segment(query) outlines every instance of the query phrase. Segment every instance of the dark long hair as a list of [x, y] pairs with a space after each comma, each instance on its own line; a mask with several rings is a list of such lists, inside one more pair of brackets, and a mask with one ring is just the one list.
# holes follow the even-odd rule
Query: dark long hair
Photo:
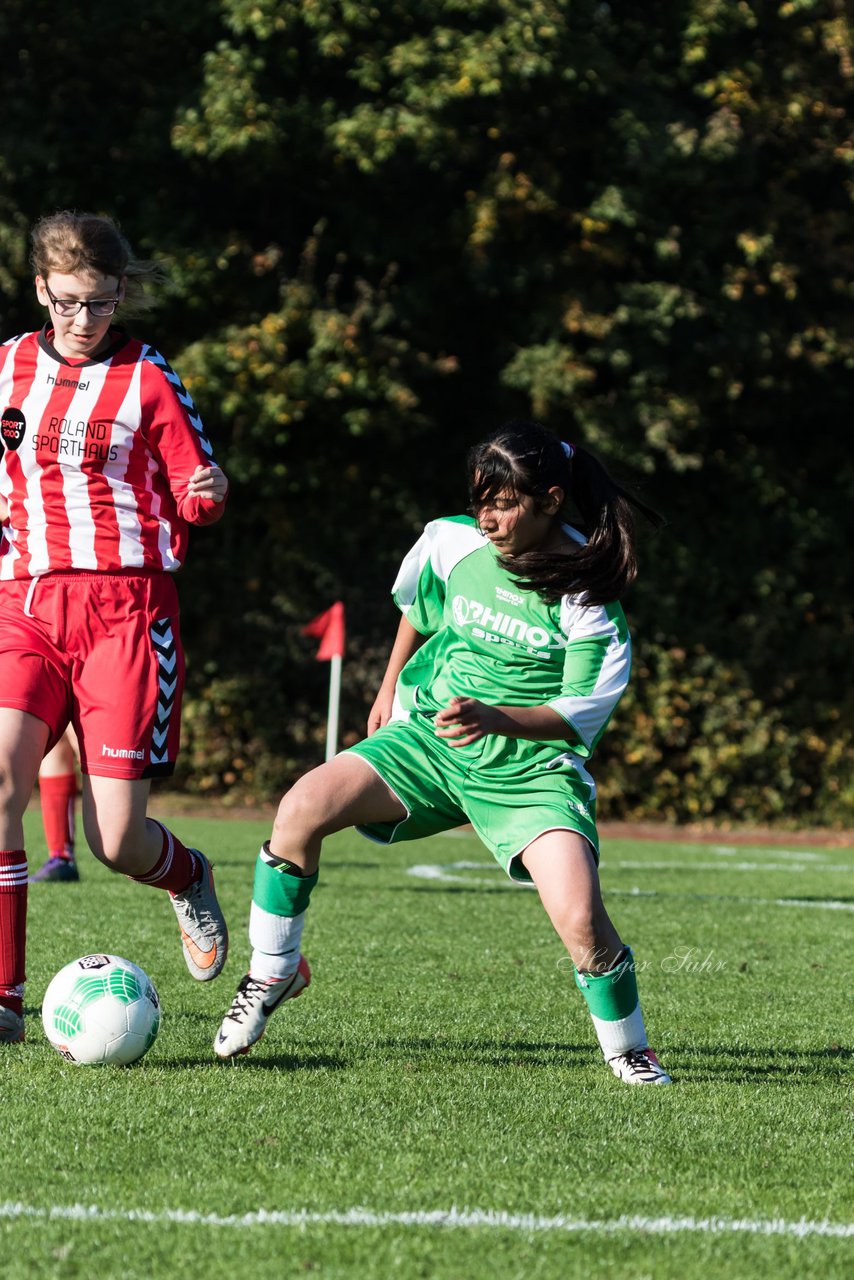
[[634, 511], [639, 511], [657, 528], [664, 522], [659, 514], [612, 479], [604, 467], [589, 451], [573, 445], [571, 458], [562, 441], [553, 431], [536, 422], [511, 420], [469, 451], [468, 462], [470, 502], [474, 513], [502, 493], [544, 498], [550, 488], [559, 486], [576, 506], [587, 543], [562, 552], [531, 551], [514, 557], [499, 557], [500, 565], [515, 576], [523, 589], [535, 591], [546, 602], [556, 602], [565, 594], [577, 595], [585, 605], [605, 604], [618, 599], [637, 576]]

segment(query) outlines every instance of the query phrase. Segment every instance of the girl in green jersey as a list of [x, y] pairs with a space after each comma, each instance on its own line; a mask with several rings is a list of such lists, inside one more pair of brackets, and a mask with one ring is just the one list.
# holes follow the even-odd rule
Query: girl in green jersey
[[[635, 577], [633, 506], [657, 523], [656, 515], [615, 484], [598, 461], [537, 423], [511, 422], [470, 451], [468, 467], [472, 515], [433, 520], [403, 562], [392, 592], [402, 615], [386, 673], [369, 717], [368, 738], [303, 777], [282, 799], [271, 837], [257, 859], [250, 922], [251, 963], [215, 1039], [215, 1052], [224, 1059], [246, 1051], [263, 1034], [270, 1011], [308, 986], [311, 972], [301, 952], [302, 931], [324, 837], [351, 825], [383, 843], [424, 837], [469, 822], [511, 878], [535, 883], [544, 907], [571, 958], [605, 1058], [619, 1079], [639, 1084], [671, 1082], [647, 1043], [632, 957], [604, 908], [599, 887], [594, 785], [586, 764], [627, 684], [630, 666], [630, 639], [618, 598]], [[562, 512], [570, 497], [582, 518], [584, 534], [564, 521]]]

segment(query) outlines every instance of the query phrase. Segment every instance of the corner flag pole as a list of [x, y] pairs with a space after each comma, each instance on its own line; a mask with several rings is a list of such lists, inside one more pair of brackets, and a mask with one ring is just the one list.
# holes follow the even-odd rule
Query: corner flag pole
[[343, 656], [345, 645], [345, 623], [344, 604], [338, 600], [328, 609], [313, 619], [302, 629], [301, 633], [321, 639], [316, 657], [317, 661], [330, 661], [330, 677], [325, 760], [329, 761], [337, 752], [338, 729]]
[[325, 761], [329, 761], [336, 755], [337, 750], [340, 698], [342, 667], [342, 658], [341, 654], [334, 654], [330, 661], [330, 680]]

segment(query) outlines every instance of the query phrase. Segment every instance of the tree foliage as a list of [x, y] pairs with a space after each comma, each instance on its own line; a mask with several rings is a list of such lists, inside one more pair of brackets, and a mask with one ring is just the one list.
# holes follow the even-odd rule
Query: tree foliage
[[[633, 9], [583, 0], [221, 0], [174, 14], [157, 0], [145, 12], [151, 42], [102, 0], [58, 28], [34, 7], [11, 0], [0, 15], [5, 47], [19, 49], [0, 151], [0, 274], [12, 322], [25, 317], [24, 229], [41, 208], [75, 204], [115, 211], [138, 248], [170, 262], [174, 287], [160, 309], [158, 339], [193, 390], [235, 484], [227, 527], [196, 539], [183, 593], [195, 692], [187, 713], [189, 784], [266, 791], [319, 757], [326, 671], [313, 665], [298, 624], [338, 596], [347, 604], [352, 640], [343, 713], [347, 736], [358, 736], [394, 619], [385, 595], [397, 560], [424, 518], [461, 507], [463, 448], [506, 416], [532, 413], [597, 451], [669, 517], [666, 531], [643, 542], [643, 574], [628, 603], [640, 653], [634, 690], [600, 754], [610, 815], [850, 821], [852, 706], [842, 680], [852, 629], [849, 559], [854, 474], [844, 426], [853, 388], [852, 266], [854, 33], [845, 0], [674, 0]], [[76, 84], [113, 73], [102, 103], [75, 112]]]

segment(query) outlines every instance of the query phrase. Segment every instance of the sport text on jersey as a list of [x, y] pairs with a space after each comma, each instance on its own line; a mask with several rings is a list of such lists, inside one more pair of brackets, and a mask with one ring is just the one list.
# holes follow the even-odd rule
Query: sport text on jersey
[[73, 419], [55, 416], [42, 423], [43, 431], [33, 436], [33, 447], [37, 450], [47, 451], [58, 458], [71, 460], [92, 459], [99, 461], [114, 461], [118, 456], [118, 446], [110, 443], [113, 423], [108, 421]]
[[458, 595], [453, 598], [452, 606], [454, 622], [460, 628], [471, 627], [473, 636], [484, 641], [508, 644], [522, 648], [532, 654], [565, 649], [568, 638], [559, 632], [548, 631], [543, 627], [532, 625], [523, 619], [490, 607], [478, 601]]
[[26, 421], [22, 412], [14, 407], [9, 407], [2, 412], [2, 425], [0, 425], [0, 438], [5, 449], [17, 450], [24, 437], [26, 429]]

